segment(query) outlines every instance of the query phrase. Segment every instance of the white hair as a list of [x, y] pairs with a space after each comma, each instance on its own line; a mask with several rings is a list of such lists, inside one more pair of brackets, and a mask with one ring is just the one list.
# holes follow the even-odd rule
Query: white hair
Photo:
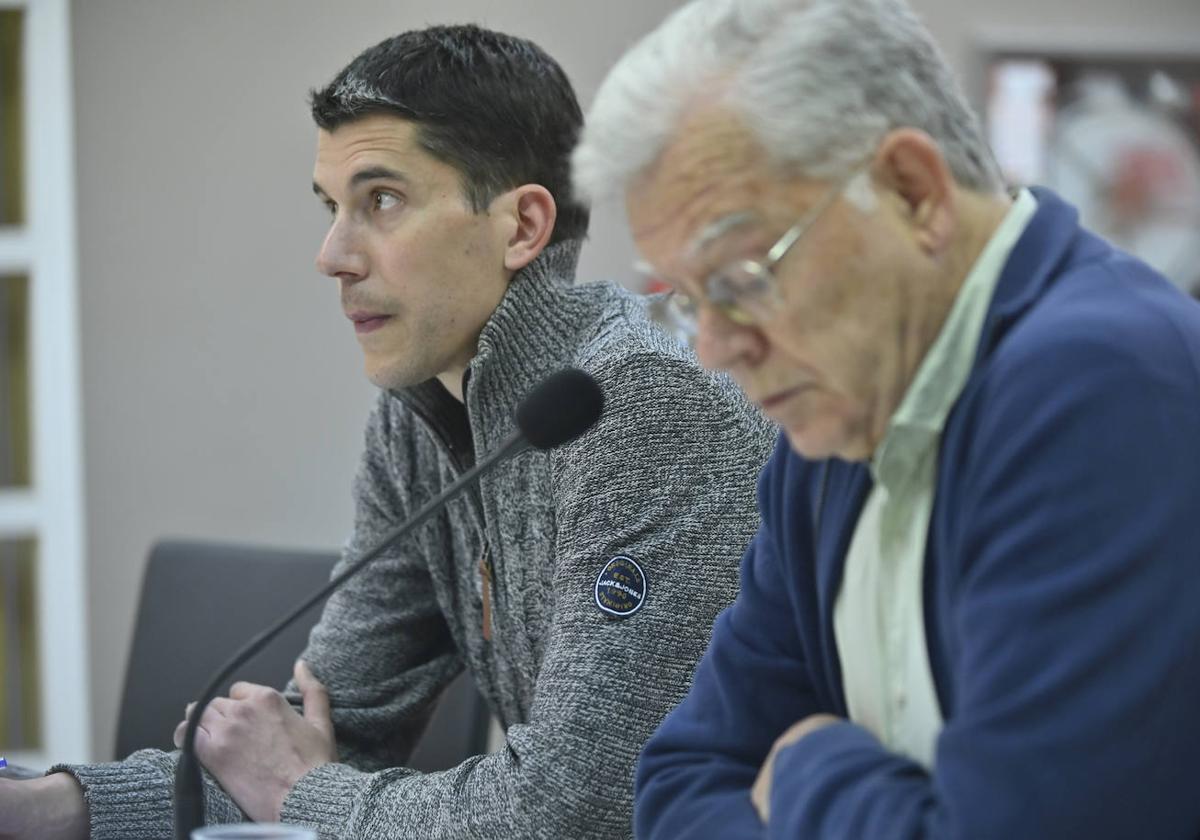
[[576, 189], [594, 200], [622, 191], [660, 156], [690, 108], [718, 104], [741, 117], [777, 165], [792, 167], [815, 178], [843, 178], [865, 161], [888, 131], [905, 126], [922, 130], [936, 140], [957, 182], [985, 192], [1001, 188], [1003, 182], [979, 124], [930, 35], [903, 0], [694, 0], [673, 14], [623, 56], [604, 81], [589, 111], [580, 143], [572, 156]]

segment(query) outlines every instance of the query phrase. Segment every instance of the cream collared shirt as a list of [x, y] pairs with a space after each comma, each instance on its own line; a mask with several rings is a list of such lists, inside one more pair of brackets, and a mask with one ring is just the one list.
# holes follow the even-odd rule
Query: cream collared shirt
[[834, 628], [850, 719], [874, 733], [886, 747], [932, 769], [935, 744], [943, 722], [928, 659], [923, 608], [923, 576], [926, 539], [936, 488], [937, 453], [945, 420], [962, 390], [973, 365], [985, 317], [998, 279], [1012, 250], [1036, 209], [1036, 199], [1023, 189], [967, 275], [943, 327], [922, 362], [870, 463], [874, 484], [855, 527], [834, 612]]

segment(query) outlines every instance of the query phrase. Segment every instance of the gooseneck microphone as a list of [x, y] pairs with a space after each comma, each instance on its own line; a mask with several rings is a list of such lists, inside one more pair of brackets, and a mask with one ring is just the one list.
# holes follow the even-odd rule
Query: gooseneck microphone
[[175, 783], [175, 840], [189, 840], [192, 830], [204, 825], [203, 780], [195, 749], [195, 739], [200, 719], [222, 684], [239, 668], [300, 616], [335, 590], [384, 552], [391, 544], [423, 523], [479, 480], [482, 475], [498, 464], [530, 448], [551, 449], [577, 438], [595, 423], [603, 410], [604, 394], [590, 375], [578, 369], [564, 369], [546, 378], [535, 387], [518, 406], [515, 416], [517, 430], [496, 449], [423, 506], [408, 520], [395, 528], [351, 565], [273, 625], [248, 642], [213, 677], [198, 699], [189, 716], [177, 765]]

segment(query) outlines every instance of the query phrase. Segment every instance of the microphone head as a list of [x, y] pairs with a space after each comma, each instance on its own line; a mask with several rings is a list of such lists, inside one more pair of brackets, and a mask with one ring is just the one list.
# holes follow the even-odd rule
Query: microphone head
[[544, 450], [554, 448], [580, 436], [596, 422], [603, 410], [604, 396], [599, 386], [591, 375], [579, 369], [565, 368], [545, 378], [525, 397], [516, 410], [516, 423], [523, 436], [533, 447]]

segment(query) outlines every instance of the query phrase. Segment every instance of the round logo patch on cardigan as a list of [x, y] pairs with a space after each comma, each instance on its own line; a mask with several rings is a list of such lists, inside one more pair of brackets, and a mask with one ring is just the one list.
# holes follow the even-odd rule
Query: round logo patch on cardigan
[[610, 615], [623, 618], [633, 615], [644, 604], [647, 593], [647, 579], [640, 565], [630, 557], [618, 555], [609, 560], [600, 573], [595, 584], [595, 602], [600, 610]]

